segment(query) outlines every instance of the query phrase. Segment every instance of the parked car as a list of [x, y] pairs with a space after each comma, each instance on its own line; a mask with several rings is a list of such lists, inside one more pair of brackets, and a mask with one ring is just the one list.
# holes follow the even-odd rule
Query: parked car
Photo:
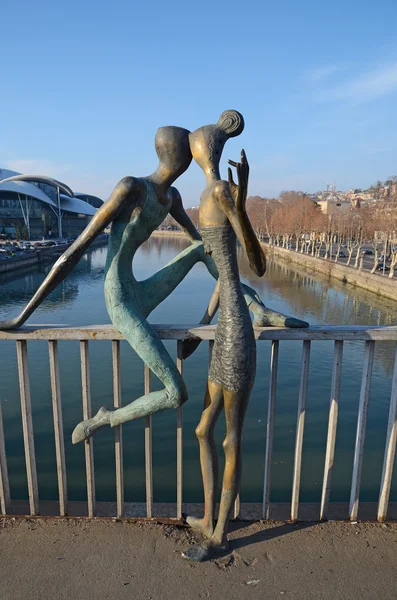
[[373, 255], [373, 251], [369, 249], [366, 249], [362, 250], [361, 254], [362, 256], [369, 255]]

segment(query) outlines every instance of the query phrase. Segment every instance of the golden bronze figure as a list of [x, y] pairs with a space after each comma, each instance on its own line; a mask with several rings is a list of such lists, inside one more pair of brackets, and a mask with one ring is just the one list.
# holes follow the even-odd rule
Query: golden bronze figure
[[[231, 513], [239, 488], [241, 476], [241, 450], [243, 422], [255, 376], [256, 364], [256, 347], [251, 319], [240, 282], [236, 251], [236, 236], [247, 255], [251, 269], [260, 277], [266, 271], [266, 259], [260, 244], [253, 230], [246, 211], [246, 204], [249, 168], [243, 149], [240, 163], [228, 162], [237, 169], [238, 184], [234, 183], [230, 167], [228, 181], [221, 180], [219, 169], [220, 160], [224, 145], [229, 138], [240, 134], [244, 127], [243, 117], [236, 111], [224, 111], [217, 124], [202, 127], [189, 135], [192, 156], [205, 173], [207, 186], [201, 196], [199, 214], [200, 226], [205, 252], [214, 259], [219, 275], [211, 309], [216, 305], [216, 297], [219, 291], [219, 316], [211, 360], [203, 413], [196, 431], [200, 447], [200, 460], [203, 480], [205, 511], [203, 519], [187, 516], [187, 523], [202, 533], [207, 540], [190, 548], [182, 554], [184, 558], [197, 561], [206, 560], [227, 549], [227, 530]], [[218, 468], [217, 455], [214, 438], [215, 423], [224, 407], [226, 420], [226, 436], [223, 443], [225, 455], [225, 466], [218, 519], [214, 527]]]

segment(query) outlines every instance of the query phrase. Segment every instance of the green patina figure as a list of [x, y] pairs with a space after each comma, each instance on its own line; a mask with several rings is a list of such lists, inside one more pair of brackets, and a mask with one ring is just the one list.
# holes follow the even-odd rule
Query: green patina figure
[[[157, 130], [155, 145], [159, 161], [158, 169], [151, 176], [140, 178], [126, 177], [119, 182], [110, 197], [97, 212], [85, 230], [57, 261], [42, 284], [26, 307], [18, 317], [0, 324], [0, 329], [12, 329], [20, 327], [40, 304], [69, 274], [96, 237], [111, 224], [108, 248], [105, 283], [105, 296], [107, 309], [113, 324], [124, 336], [134, 350], [165, 386], [162, 390], [149, 393], [121, 408], [112, 411], [102, 407], [94, 417], [77, 425], [72, 436], [73, 444], [85, 440], [105, 425], [115, 426], [130, 420], [146, 416], [167, 408], [176, 408], [187, 400], [187, 392], [184, 382], [171, 357], [147, 320], [148, 316], [177, 286], [198, 261], [204, 262], [212, 275], [217, 279], [218, 273], [212, 258], [204, 252], [204, 247], [200, 236], [184, 210], [179, 192], [171, 185], [190, 165], [192, 158], [189, 142], [189, 130], [177, 127], [163, 127]], [[191, 245], [153, 276], [143, 281], [136, 281], [132, 271], [132, 260], [139, 247], [163, 221], [170, 212], [191, 240]], [[301, 321], [288, 318], [268, 310], [250, 287], [244, 286], [245, 299], [255, 316], [255, 323], [259, 325], [276, 325], [303, 326]], [[186, 355], [190, 354], [198, 344], [186, 345]], [[208, 323], [214, 311], [208, 311], [203, 321]]]

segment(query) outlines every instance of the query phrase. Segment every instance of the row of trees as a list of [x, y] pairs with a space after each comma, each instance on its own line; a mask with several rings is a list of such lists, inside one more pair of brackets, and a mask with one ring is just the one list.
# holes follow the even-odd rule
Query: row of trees
[[[347, 210], [334, 205], [326, 215], [321, 211], [320, 207], [308, 194], [298, 191], [284, 191], [276, 198], [249, 197], [247, 201], [247, 210], [255, 232], [260, 239], [267, 238], [269, 244], [287, 248], [294, 248], [295, 251], [338, 261], [342, 247], [348, 256], [347, 264], [357, 268], [361, 267], [361, 252], [364, 244], [371, 244], [373, 248], [373, 273], [376, 269], [382, 256], [388, 257], [390, 271], [389, 276], [393, 277], [397, 262], [397, 178], [392, 177], [387, 182], [387, 186], [378, 183], [372, 186], [378, 190], [376, 201], [366, 206], [352, 207]], [[196, 228], [199, 224], [199, 208], [186, 209]], [[170, 216], [163, 226], [176, 225]]]
[[278, 199], [271, 199], [252, 197], [248, 199], [247, 207], [251, 221], [259, 237], [267, 237], [270, 244], [290, 248], [294, 246], [295, 251], [318, 256], [322, 255], [326, 259], [334, 258], [335, 262], [338, 261], [342, 247], [347, 251], [348, 257], [347, 264], [359, 268], [362, 248], [366, 244], [372, 244], [374, 261], [372, 271], [375, 272], [382, 254], [390, 260], [390, 271], [389, 276], [393, 277], [397, 262], [397, 192], [391, 191], [369, 205], [344, 210], [337, 206], [333, 206], [328, 214], [324, 214], [317, 203], [306, 194], [301, 192], [283, 192]]

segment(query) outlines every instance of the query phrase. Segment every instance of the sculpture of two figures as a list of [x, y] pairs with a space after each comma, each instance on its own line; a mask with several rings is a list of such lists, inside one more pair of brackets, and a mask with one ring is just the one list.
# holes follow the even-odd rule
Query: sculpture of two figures
[[[256, 348], [249, 310], [253, 312], [255, 325], [308, 326], [305, 322], [284, 316], [266, 308], [254, 290], [240, 283], [236, 252], [236, 237], [247, 255], [251, 269], [259, 276], [264, 275], [266, 264], [264, 253], [253, 231], [245, 209], [249, 169], [244, 150], [240, 162], [228, 161], [238, 171], [236, 184], [229, 168], [229, 181], [221, 180], [219, 166], [223, 148], [228, 138], [239, 135], [244, 129], [243, 117], [236, 111], [223, 112], [217, 124], [204, 126], [193, 132], [177, 127], [162, 127], [157, 132], [155, 142], [159, 163], [157, 170], [151, 176], [140, 178], [126, 177], [119, 182], [110, 197], [97, 212], [85, 230], [57, 261], [27, 306], [17, 318], [0, 324], [1, 329], [19, 328], [40, 304], [69, 274], [96, 237], [111, 223], [106, 267], [105, 288], [106, 306], [112, 322], [140, 357], [163, 384], [163, 389], [149, 393], [118, 409], [110, 410], [102, 407], [94, 417], [77, 425], [72, 436], [73, 444], [87, 439], [104, 426], [114, 426], [167, 409], [180, 407], [189, 398], [185, 384], [171, 357], [147, 320], [148, 315], [172, 292], [196, 263], [202, 260], [217, 282], [213, 297], [201, 322], [209, 324], [219, 305], [219, 315], [212, 355], [202, 417], [196, 431], [199, 442], [205, 504], [204, 519], [187, 517], [188, 524], [200, 531], [206, 540], [188, 549], [183, 555], [188, 560], [203, 561], [226, 550], [228, 524], [241, 479], [241, 446], [244, 417], [255, 376]], [[188, 236], [192, 244], [151, 278], [139, 282], [133, 277], [132, 260], [139, 247], [163, 221], [168, 214], [172, 215]], [[199, 214], [202, 239], [184, 210], [179, 192], [171, 185], [190, 165], [192, 156], [205, 173], [206, 187], [201, 197]], [[224, 408], [226, 417], [226, 434], [223, 445], [226, 458], [218, 520], [215, 527], [215, 512], [218, 472], [214, 433], [215, 422]], [[184, 357], [192, 353], [198, 343], [187, 341], [184, 348]]]

